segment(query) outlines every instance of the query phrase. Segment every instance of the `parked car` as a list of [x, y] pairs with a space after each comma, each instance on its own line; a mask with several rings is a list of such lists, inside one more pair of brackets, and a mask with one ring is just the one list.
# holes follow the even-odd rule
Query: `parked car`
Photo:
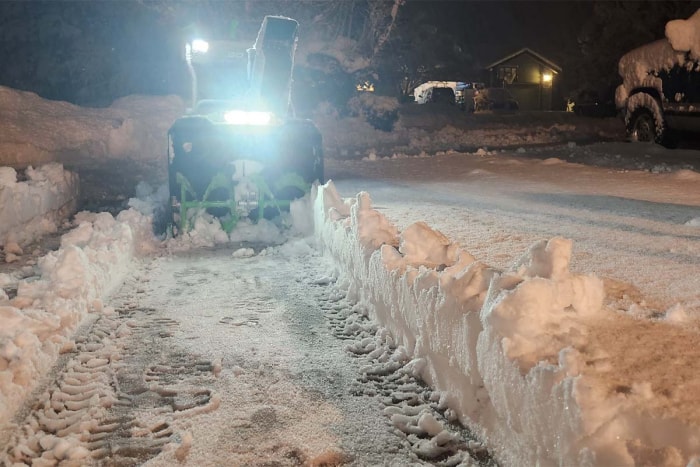
[[577, 115], [588, 117], [599, 118], [614, 117], [618, 114], [614, 99], [615, 88], [611, 87], [599, 92], [592, 89], [586, 89], [578, 93], [573, 104], [573, 112]]
[[432, 103], [441, 103], [455, 105], [456, 103], [456, 98], [455, 93], [452, 88], [448, 87], [432, 87], [428, 92], [427, 102]]
[[[687, 28], [695, 24], [688, 20], [673, 20], [666, 25], [666, 38], [640, 47], [629, 52], [620, 58], [618, 70], [624, 81], [616, 90], [615, 102], [617, 107], [623, 114], [628, 135], [631, 141], [654, 142], [671, 147], [675, 145], [681, 132], [691, 132], [700, 134], [700, 56], [700, 44], [687, 40]], [[700, 9], [694, 16], [700, 17]]]
[[485, 88], [475, 92], [474, 99], [474, 107], [475, 111], [492, 110], [507, 110], [511, 111], [520, 109], [517, 101], [506, 88]]
[[574, 106], [574, 113], [581, 116], [597, 118], [602, 118], [613, 117], [618, 113], [614, 102], [610, 101], [605, 102], [591, 101], [579, 103], [577, 101]]

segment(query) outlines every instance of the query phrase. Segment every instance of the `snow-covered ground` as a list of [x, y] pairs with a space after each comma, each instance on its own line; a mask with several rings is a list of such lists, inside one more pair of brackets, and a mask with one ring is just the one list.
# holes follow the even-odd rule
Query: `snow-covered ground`
[[[409, 157], [401, 153], [386, 159], [368, 149], [361, 154], [367, 160], [329, 163], [332, 182], [318, 191], [315, 199], [295, 204], [286, 234], [270, 223], [243, 224], [228, 237], [213, 219], [201, 218], [191, 235], [163, 242], [151, 234], [151, 198], [159, 195], [141, 186], [131, 208], [118, 214], [81, 213], [74, 218], [56, 251], [35, 254], [27, 239], [44, 235], [46, 223], [11, 227], [3, 240], [4, 257], [13, 261], [0, 271], [0, 418], [6, 431], [14, 413], [62, 353], [74, 349], [73, 334], [87, 318], [109, 310], [108, 300], [136, 255], [160, 254], [224, 242], [258, 239], [277, 244], [289, 236], [315, 235], [318, 248], [334, 260], [333, 276], [352, 302], [381, 326], [378, 336], [396, 344], [398, 354], [411, 361], [412, 370], [443, 394], [441, 401], [459, 421], [476, 431], [504, 465], [540, 464], [579, 465], [685, 465], [700, 456], [698, 317], [700, 310], [700, 178], [695, 167], [651, 162], [671, 153], [649, 146], [606, 144], [585, 147], [570, 143], [553, 149], [532, 150], [526, 144], [549, 143], [552, 131], [519, 129], [513, 144], [522, 148], [507, 152], [487, 150]], [[0, 195], [17, 201], [16, 193], [40, 187], [42, 197], [70, 198], [73, 188], [64, 177], [47, 177], [41, 185], [30, 175], [26, 181], [0, 182]], [[86, 453], [76, 445], [57, 444], [46, 435], [64, 457], [77, 459]], [[610, 163], [598, 168], [571, 163], [577, 157], [600, 157]], [[498, 129], [506, 140], [511, 133], [506, 125]], [[25, 138], [32, 134], [33, 124], [25, 123]], [[253, 250], [239, 250], [237, 256], [254, 255]], [[491, 129], [488, 136], [495, 142], [498, 131]], [[64, 221], [53, 217], [56, 229]]]
[[[424, 379], [443, 391], [462, 422], [487, 439], [505, 465], [535, 464], [586, 465], [684, 465], [698, 453], [694, 395], [697, 381], [700, 250], [698, 226], [700, 174], [687, 170], [661, 172], [599, 169], [564, 162], [568, 149], [548, 150], [560, 158], [528, 159], [511, 153], [447, 154], [431, 158], [385, 159], [330, 164], [329, 170], [338, 175], [337, 185], [351, 191], [364, 187], [374, 196], [359, 196], [352, 209], [331, 191], [326, 202], [337, 225], [328, 224], [323, 234], [327, 246], [348, 273], [344, 278], [356, 299], [374, 312], [375, 316], [416, 359]], [[449, 238], [425, 225], [423, 219], [448, 234]], [[354, 241], [356, 251], [347, 251]]]

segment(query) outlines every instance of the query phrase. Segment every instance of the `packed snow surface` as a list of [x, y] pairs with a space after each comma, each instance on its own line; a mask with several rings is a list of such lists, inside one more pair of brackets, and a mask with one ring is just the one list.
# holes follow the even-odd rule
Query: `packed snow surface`
[[[670, 308], [662, 318], [643, 319], [605, 307], [605, 283], [598, 275], [571, 272], [572, 240], [559, 236], [535, 242], [505, 267], [491, 265], [423, 221], [398, 228], [373, 206], [368, 192], [344, 199], [330, 182], [318, 190], [315, 200], [305, 199], [294, 204], [289, 217], [280, 223], [241, 224], [239, 229], [225, 235], [215, 219], [201, 214], [189, 235], [165, 241], [154, 238], [150, 230], [152, 208], [148, 201], [131, 199], [131, 208], [114, 217], [110, 214], [78, 213], [72, 230], [63, 236], [60, 249], [39, 259], [31, 281], [4, 273], [2, 282], [16, 285], [16, 297], [0, 297], [0, 309], [5, 315], [2, 336], [2, 418], [6, 421], [64, 348], [70, 347], [70, 335], [90, 312], [101, 313], [104, 299], [122, 278], [134, 253], [188, 249], [228, 242], [265, 239], [271, 243], [283, 243], [290, 234], [306, 236], [314, 230], [320, 247], [335, 260], [342, 284], [393, 337], [393, 341], [412, 360], [416, 373], [444, 394], [444, 400], [462, 422], [486, 440], [503, 464], [535, 463], [627, 465], [652, 459], [659, 466], [691, 461], [700, 450], [697, 444], [700, 415], [692, 395], [697, 394], [700, 344], [694, 326], [696, 319], [692, 303]], [[554, 176], [576, 166], [553, 158], [539, 162]], [[680, 170], [670, 176], [680, 184], [698, 184], [697, 173]], [[497, 157], [484, 151], [462, 159], [467, 168], [470, 161]], [[159, 196], [143, 186], [137, 191], [146, 198]], [[472, 176], [490, 176], [487, 170], [472, 169]], [[243, 248], [234, 255], [247, 257], [256, 253]], [[401, 168], [403, 158], [383, 161]], [[519, 162], [518, 173], [529, 172]], [[445, 156], [453, 163], [461, 161], [454, 156]]]

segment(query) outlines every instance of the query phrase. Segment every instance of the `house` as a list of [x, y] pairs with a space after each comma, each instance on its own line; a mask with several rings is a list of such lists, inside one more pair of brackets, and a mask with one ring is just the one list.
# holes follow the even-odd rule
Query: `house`
[[489, 87], [506, 87], [517, 101], [521, 110], [561, 110], [558, 102], [554, 102], [553, 95], [557, 85], [557, 75], [563, 70], [557, 64], [528, 48], [522, 48], [516, 52], [502, 58], [487, 66]]

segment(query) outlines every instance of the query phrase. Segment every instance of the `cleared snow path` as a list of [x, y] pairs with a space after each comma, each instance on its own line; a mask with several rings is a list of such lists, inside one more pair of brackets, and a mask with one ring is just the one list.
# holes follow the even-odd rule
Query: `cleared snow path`
[[75, 346], [63, 355], [49, 377], [18, 417], [18, 427], [4, 451], [4, 463], [36, 461], [38, 466], [64, 460], [69, 465], [198, 465], [416, 465], [468, 465], [491, 462], [486, 451], [462, 429], [450, 430], [446, 418], [454, 418], [438, 395], [417, 381], [405, 355], [391, 345], [391, 339], [340, 291], [334, 288], [330, 265], [303, 240], [264, 250], [255, 257], [243, 257], [230, 248], [198, 249], [134, 263], [135, 270], [102, 314], [93, 314], [76, 335]]

